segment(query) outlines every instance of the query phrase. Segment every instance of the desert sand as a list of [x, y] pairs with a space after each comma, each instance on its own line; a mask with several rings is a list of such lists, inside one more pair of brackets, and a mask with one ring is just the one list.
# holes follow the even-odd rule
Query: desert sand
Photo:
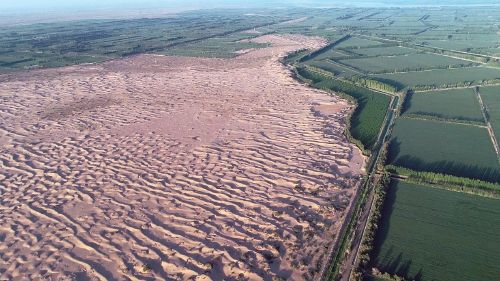
[[31, 71], [0, 76], [0, 280], [310, 280], [318, 273], [343, 221], [346, 210], [360, 182], [365, 161], [359, 150], [346, 140], [344, 118], [353, 107], [346, 101], [300, 84], [278, 60], [288, 52], [304, 48], [317, 48], [326, 43], [322, 39], [297, 36], [265, 35], [254, 40], [261, 42], [272, 42], [272, 47], [250, 50], [233, 59], [212, 59], [143, 55], [97, 64]]

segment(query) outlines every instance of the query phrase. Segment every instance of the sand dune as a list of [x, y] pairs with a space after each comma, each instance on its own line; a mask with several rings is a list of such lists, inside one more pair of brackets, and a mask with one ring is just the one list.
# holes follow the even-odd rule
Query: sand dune
[[322, 40], [297, 36], [267, 36], [255, 39], [260, 42], [273, 42], [272, 47], [250, 51], [231, 60], [142, 55], [101, 64], [32, 71], [0, 76], [0, 280], [52, 279], [56, 280], [308, 280], [316, 273], [342, 222], [345, 209], [360, 180], [365, 160], [343, 134], [345, 127], [343, 120], [351, 106], [345, 101], [306, 87], [293, 80], [288, 70], [277, 61], [287, 52], [307, 47], [315, 48], [325, 44]]

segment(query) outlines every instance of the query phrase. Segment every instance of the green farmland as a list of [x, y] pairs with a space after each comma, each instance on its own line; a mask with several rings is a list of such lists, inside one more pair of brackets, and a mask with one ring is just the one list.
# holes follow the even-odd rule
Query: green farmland
[[375, 75], [375, 77], [395, 81], [409, 87], [417, 88], [443, 88], [474, 84], [480, 84], [484, 81], [496, 80], [500, 80], [500, 69], [483, 67], [472, 67], [468, 68], [446, 69], [440, 69], [417, 72], [413, 72], [389, 74], [383, 74]]
[[484, 120], [481, 111], [479, 102], [473, 89], [470, 88], [466, 89], [453, 89], [449, 90], [414, 93], [410, 95], [407, 99], [406, 109], [403, 114], [419, 115], [428, 116], [432, 118], [451, 119], [479, 122], [484, 125]]
[[390, 56], [410, 54], [417, 53], [418, 51], [414, 49], [404, 47], [394, 46], [387, 46], [382, 47], [375, 47], [349, 50], [350, 52], [365, 56]]
[[327, 71], [333, 74], [334, 75], [340, 75], [338, 74], [342, 73], [343, 69], [336, 65], [328, 61], [312, 61], [308, 63], [308, 65], [319, 68], [323, 70]]
[[201, 42], [179, 45], [160, 52], [161, 54], [181, 56], [202, 57], [230, 58], [237, 56], [236, 52], [241, 50], [255, 48], [260, 48], [268, 46], [268, 44], [262, 44], [242, 41], [240, 40], [250, 39], [256, 36], [255, 34], [241, 33], [235, 33], [227, 36], [210, 38]]
[[411, 71], [442, 68], [443, 69], [451, 67], [462, 67], [475, 65], [471, 62], [433, 54], [407, 54], [409, 55], [404, 55], [385, 57], [384, 56], [364, 58], [359, 58], [339, 60], [339, 62], [368, 73], [388, 73], [406, 71]]
[[479, 91], [484, 103], [487, 110], [489, 120], [493, 128], [497, 141], [500, 140], [500, 86], [494, 87], [480, 87]]
[[331, 49], [315, 57], [314, 60], [335, 59], [340, 58], [344, 58], [349, 56], [349, 54], [340, 50]]
[[354, 49], [367, 47], [378, 46], [384, 44], [376, 41], [370, 40], [369, 40], [357, 37], [352, 37], [348, 40], [344, 41], [336, 46], [334, 47], [337, 49]]
[[423, 120], [400, 118], [395, 125], [389, 151], [388, 160], [390, 164], [421, 171], [430, 171], [500, 182], [500, 169], [494, 149], [486, 128], [468, 125], [464, 125]]
[[248, 17], [235, 12], [211, 11], [213, 12], [194, 12], [186, 13], [181, 17], [150, 18], [122, 20], [88, 20], [14, 26], [0, 30], [0, 73], [24, 69], [62, 66], [88, 62], [97, 62], [142, 53], [152, 53], [190, 55], [213, 57], [229, 57], [234, 56], [233, 52], [242, 49], [261, 46], [256, 44], [238, 42], [238, 40], [258, 36], [254, 34], [245, 34], [240, 31], [252, 28], [273, 24], [288, 19], [287, 15], [282, 15], [259, 17]]
[[495, 280], [500, 274], [498, 263], [500, 259], [500, 241], [498, 237], [500, 230], [500, 200], [488, 198], [402, 182], [394, 181], [389, 188], [382, 212], [382, 220], [376, 239], [375, 264], [380, 270], [401, 276], [409, 279], [450, 281], [463, 280], [486, 281]]
[[351, 37], [351, 38], [347, 40], [342, 42], [336, 46], [336, 49], [353, 49], [367, 47], [382, 45], [384, 43], [382, 43], [375, 41], [365, 39], [356, 37]]

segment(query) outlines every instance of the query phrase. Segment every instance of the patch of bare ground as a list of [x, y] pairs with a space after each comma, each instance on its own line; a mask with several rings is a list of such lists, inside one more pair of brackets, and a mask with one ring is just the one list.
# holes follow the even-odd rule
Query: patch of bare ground
[[272, 47], [254, 50], [230, 60], [143, 55], [101, 64], [32, 71], [2, 76], [0, 86], [0, 280], [24, 279], [175, 280], [308, 280], [316, 274], [343, 220], [344, 212], [360, 180], [365, 160], [343, 134], [345, 127], [343, 118], [351, 108], [347, 102], [297, 83], [277, 60], [287, 52], [307, 47], [316, 48], [325, 43], [321, 40], [297, 36], [273, 36], [267, 35], [254, 40], [273, 43]]

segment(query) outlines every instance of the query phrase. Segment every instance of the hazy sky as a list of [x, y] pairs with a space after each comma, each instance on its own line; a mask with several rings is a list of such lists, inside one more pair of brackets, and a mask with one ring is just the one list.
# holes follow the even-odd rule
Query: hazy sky
[[348, 5], [363, 6], [370, 6], [379, 5], [383, 6], [406, 5], [439, 5], [443, 4], [447, 5], [460, 4], [495, 4], [499, 0], [353, 0], [266, 0], [166, 0], [0, 0], [0, 13], [5, 12], [41, 12], [45, 11], [76, 10], [115, 9], [119, 10], [130, 9], [143, 9], [160, 8], [176, 10], [199, 8], [227, 8], [274, 7], [290, 5], [293, 6], [307, 6], [311, 7], [328, 6], [344, 6]]

